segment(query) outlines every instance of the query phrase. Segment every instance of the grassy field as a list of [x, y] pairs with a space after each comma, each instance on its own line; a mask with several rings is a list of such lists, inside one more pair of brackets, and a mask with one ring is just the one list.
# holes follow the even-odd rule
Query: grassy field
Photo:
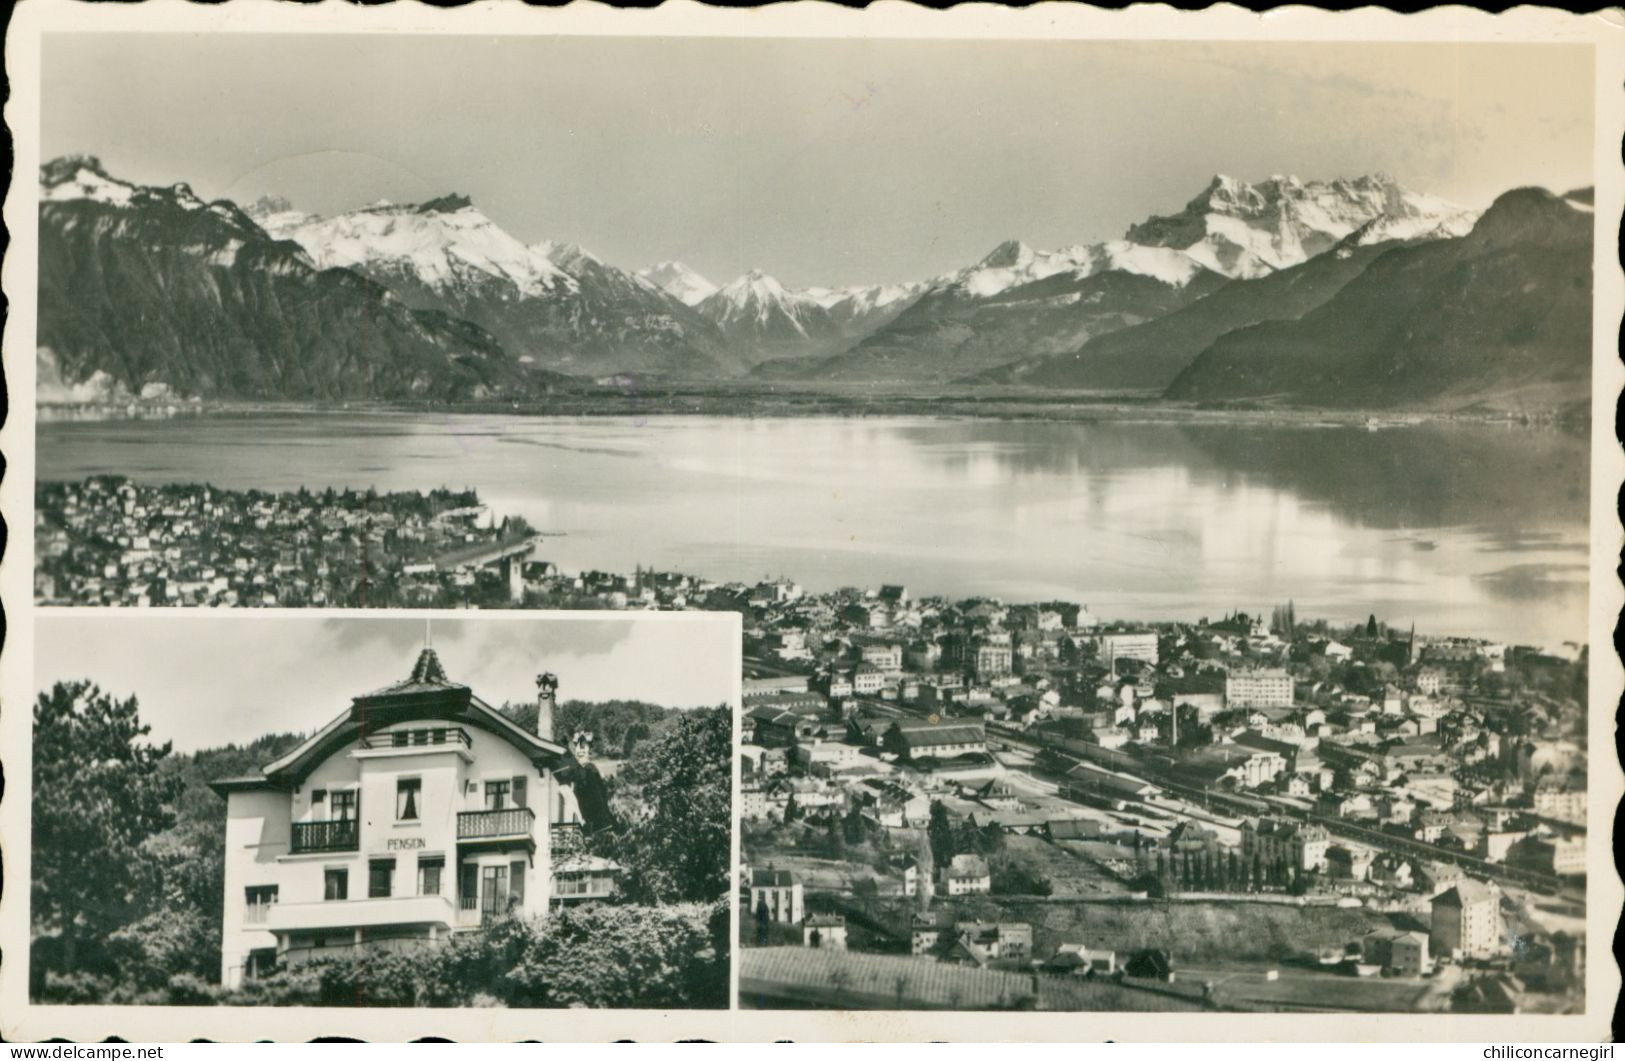
[[1332, 946], [1340, 949], [1374, 928], [1391, 924], [1387, 916], [1363, 910], [1238, 902], [1172, 902], [1118, 903], [977, 899], [957, 903], [963, 915], [1031, 922], [1039, 956], [1051, 953], [1062, 942], [1075, 942], [1124, 954], [1145, 948], [1166, 949], [1175, 956], [1176, 963], [1275, 960]]
[[1013, 835], [1006, 836], [1004, 853], [1031, 872], [1048, 879], [1052, 886], [1054, 898], [1121, 896], [1127, 894], [1128, 888], [1100, 866], [1060, 847], [1036, 837]]
[[1447, 1009], [1449, 984], [1454, 979], [1356, 977], [1324, 971], [1282, 967], [1276, 980], [1267, 979], [1266, 965], [1261, 963], [1253, 966], [1182, 967], [1177, 975], [1189, 985], [1204, 981], [1213, 985], [1212, 1001], [1222, 1008], [1274, 1010], [1329, 1010], [1369, 1012], [1414, 1012]]
[[895, 892], [900, 886], [900, 878], [884, 878], [866, 863], [839, 861], [792, 852], [752, 852], [749, 856], [753, 866], [765, 866], [770, 864], [777, 869], [791, 871], [808, 891], [821, 890], [851, 893], [859, 880], [872, 880], [883, 893]]
[[926, 959], [785, 947], [743, 948], [737, 954], [740, 976], [740, 1004], [746, 1008], [805, 1008], [1099, 1011], [1197, 1010], [1201, 1004], [1169, 993], [1147, 991], [1112, 983], [958, 967]]

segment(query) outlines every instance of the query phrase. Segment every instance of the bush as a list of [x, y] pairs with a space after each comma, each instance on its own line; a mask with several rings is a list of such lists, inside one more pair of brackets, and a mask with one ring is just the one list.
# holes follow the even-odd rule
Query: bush
[[174, 1005], [214, 1005], [218, 1003], [221, 992], [217, 985], [192, 974], [182, 973], [170, 977], [166, 989], [163, 1004]]
[[507, 974], [510, 1004], [524, 1006], [612, 1008], [686, 1008], [726, 1006], [727, 959], [718, 960], [712, 938], [712, 918], [709, 906], [647, 908], [648, 907], [586, 907], [564, 911], [546, 921], [536, 943]]
[[111, 981], [88, 972], [61, 974], [47, 970], [43, 976], [44, 983], [35, 1000], [45, 1004], [108, 1004], [113, 986]]
[[210, 924], [195, 910], [166, 909], [158, 911], [119, 929], [108, 940], [108, 953], [121, 971], [120, 980], [148, 990], [164, 988], [173, 983], [176, 976], [188, 976], [200, 982], [212, 980], [218, 971], [219, 937], [218, 926]]
[[[401, 951], [327, 956], [282, 969], [232, 992], [204, 992], [182, 977], [171, 978], [169, 992], [174, 1004], [313, 1005], [336, 1007], [459, 1007], [478, 1006], [630, 1008], [726, 1008], [728, 980], [727, 902], [659, 907], [588, 905], [566, 910], [538, 922], [506, 918], [477, 933], [457, 935], [442, 944]], [[95, 989], [95, 984], [75, 988], [82, 994]]]

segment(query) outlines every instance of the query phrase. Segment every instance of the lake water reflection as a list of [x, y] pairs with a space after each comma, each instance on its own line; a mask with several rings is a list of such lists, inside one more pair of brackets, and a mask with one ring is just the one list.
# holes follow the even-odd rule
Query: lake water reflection
[[729, 580], [785, 573], [815, 590], [902, 581], [916, 593], [1081, 600], [1103, 617], [1191, 619], [1294, 600], [1299, 614], [1354, 620], [1373, 613], [1393, 623], [1544, 645], [1585, 638], [1589, 453], [1584, 438], [1558, 432], [1479, 425], [1426, 425], [1370, 431], [1362, 428], [1109, 422], [1079, 423], [903, 418], [750, 419], [670, 416], [643, 419], [313, 414], [41, 425], [38, 454], [41, 479], [116, 472], [147, 481], [207, 481], [226, 488], [377, 487], [380, 491], [472, 486], [498, 511], [521, 513], [537, 527], [566, 532], [542, 551], [568, 569], [629, 570], [637, 563]]

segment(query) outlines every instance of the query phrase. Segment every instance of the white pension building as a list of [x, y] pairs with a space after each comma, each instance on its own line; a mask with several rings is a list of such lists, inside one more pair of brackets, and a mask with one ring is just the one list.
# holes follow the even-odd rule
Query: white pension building
[[212, 787], [227, 800], [221, 982], [231, 988], [282, 963], [373, 947], [397, 949], [423, 945], [505, 915], [545, 916], [553, 896], [553, 864], [581, 835], [581, 814], [569, 779], [577, 762], [551, 735], [556, 679], [541, 675], [537, 733], [518, 727], [464, 686], [448, 679], [433, 649], [424, 649], [407, 680], [354, 698], [348, 710], [255, 776], [220, 780]]

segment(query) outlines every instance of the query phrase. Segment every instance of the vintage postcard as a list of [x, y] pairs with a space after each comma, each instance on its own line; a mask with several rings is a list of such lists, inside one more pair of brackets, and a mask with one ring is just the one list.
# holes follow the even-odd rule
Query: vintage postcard
[[657, 9], [144, 4], [28, 0], [6, 41], [17, 164], [7, 201], [3, 516], [14, 533], [0, 575], [10, 632], [0, 664], [5, 777], [0, 1031], [6, 1038], [769, 1039], [1602, 1041], [1621, 983], [1610, 949], [1623, 898], [1608, 839], [1622, 784], [1612, 736], [1623, 680], [1611, 634], [1621, 609], [1617, 342], [1625, 285], [1613, 250], [1625, 195], [1625, 13], [1129, 9], [785, 5], [740, 12], [674, 0]]

